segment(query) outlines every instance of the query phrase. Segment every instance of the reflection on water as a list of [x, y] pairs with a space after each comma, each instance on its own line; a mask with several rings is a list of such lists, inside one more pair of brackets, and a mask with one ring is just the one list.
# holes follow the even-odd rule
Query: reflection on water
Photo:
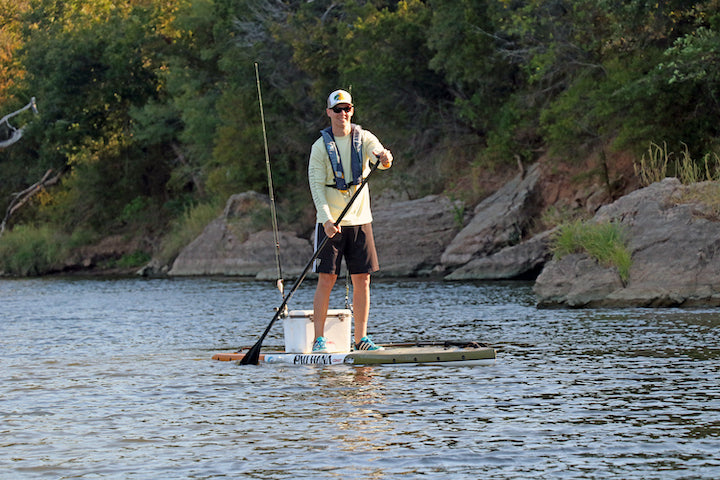
[[[0, 281], [0, 478], [78, 478], [143, 479], [170, 478], [414, 478], [493, 479], [564, 478], [671, 479], [720, 477], [720, 317], [715, 310], [536, 310], [528, 283], [459, 284], [413, 281], [383, 281], [374, 283], [370, 331], [381, 342], [416, 340], [480, 340], [498, 348], [496, 364], [478, 367], [239, 366], [210, 360], [212, 353], [254, 343], [272, 317], [278, 294], [272, 285], [228, 279], [40, 279]], [[313, 285], [302, 286], [293, 298], [294, 309], [311, 305]], [[277, 324], [264, 344], [282, 345], [282, 327]], [[342, 305], [344, 294], [339, 287], [334, 303]]]

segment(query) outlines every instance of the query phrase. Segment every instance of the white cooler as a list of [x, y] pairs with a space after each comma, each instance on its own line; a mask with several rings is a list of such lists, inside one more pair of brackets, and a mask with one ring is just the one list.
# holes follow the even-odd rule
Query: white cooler
[[[313, 310], [292, 310], [283, 321], [284, 325], [285, 351], [289, 353], [311, 353], [314, 340]], [[346, 353], [350, 351], [351, 341], [351, 334], [352, 312], [348, 309], [330, 309], [327, 314], [324, 331], [324, 335], [327, 340], [327, 348], [330, 353]]]

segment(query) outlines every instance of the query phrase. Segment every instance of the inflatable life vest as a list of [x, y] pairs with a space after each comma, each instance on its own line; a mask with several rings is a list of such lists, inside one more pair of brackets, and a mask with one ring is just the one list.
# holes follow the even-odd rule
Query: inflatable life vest
[[351, 124], [352, 143], [351, 148], [351, 157], [352, 181], [348, 184], [345, 179], [344, 171], [331, 126], [321, 131], [328, 155], [334, 173], [335, 185], [326, 185], [343, 191], [348, 190], [349, 185], [359, 185], [362, 181], [362, 151], [361, 128], [359, 125]]

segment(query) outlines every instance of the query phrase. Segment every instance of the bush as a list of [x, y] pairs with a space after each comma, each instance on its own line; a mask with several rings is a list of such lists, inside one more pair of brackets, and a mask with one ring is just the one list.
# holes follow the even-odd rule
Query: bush
[[574, 253], [584, 253], [595, 259], [603, 266], [616, 268], [623, 283], [627, 283], [632, 262], [630, 253], [626, 244], [626, 234], [621, 225], [615, 222], [605, 223], [592, 223], [580, 221], [576, 221], [559, 226], [553, 242], [553, 253], [558, 258]]
[[0, 239], [0, 272], [10, 275], [23, 276], [41, 275], [61, 268], [63, 259], [68, 255], [68, 243], [70, 239], [68, 235], [57, 231], [48, 226], [37, 227], [18, 225], [12, 231], [6, 232]]
[[130, 268], [134, 268], [142, 266], [148, 263], [151, 259], [151, 255], [146, 252], [138, 250], [132, 253], [126, 254], [121, 257], [115, 264], [116, 267], [126, 269]]

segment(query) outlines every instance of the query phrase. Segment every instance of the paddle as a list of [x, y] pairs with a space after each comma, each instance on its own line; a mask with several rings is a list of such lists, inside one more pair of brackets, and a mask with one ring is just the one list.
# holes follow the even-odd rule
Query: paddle
[[[330, 238], [326, 236], [318, 247], [310, 260], [288, 293], [284, 298], [282, 303], [259, 339], [250, 349], [240, 361], [239, 364], [244, 365], [250, 364], [257, 365], [259, 362], [260, 351], [264, 340], [275, 321], [279, 318], [284, 311], [288, 302], [296, 290], [304, 279], [313, 263], [317, 258]], [[363, 180], [334, 224], [337, 227], [348, 211], [369, 179], [381, 162], [379, 160], [372, 165], [369, 173]]]

